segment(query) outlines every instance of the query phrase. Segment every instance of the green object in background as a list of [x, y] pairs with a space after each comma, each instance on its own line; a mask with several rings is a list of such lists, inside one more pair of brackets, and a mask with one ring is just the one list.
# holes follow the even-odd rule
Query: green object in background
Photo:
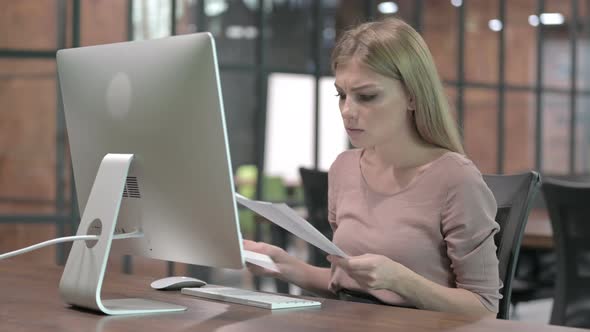
[[[253, 165], [242, 165], [237, 168], [236, 173], [237, 192], [246, 197], [252, 199], [256, 199], [256, 187], [258, 176], [257, 166]], [[263, 191], [261, 199], [265, 201], [278, 202], [283, 202], [287, 200], [287, 191], [285, 186], [281, 177], [277, 176], [265, 176], [263, 178]]]
[[243, 208], [239, 208], [238, 212], [238, 216], [240, 225], [241, 233], [243, 234], [243, 238], [248, 239], [253, 239], [254, 237], [253, 235], [255, 230], [254, 227], [254, 215], [252, 211]]
[[[242, 165], [237, 168], [236, 173], [237, 192], [247, 198], [254, 199], [256, 194], [256, 185], [258, 172], [256, 165]], [[253, 239], [254, 230], [254, 213], [251, 211], [240, 206], [238, 206], [238, 215], [242, 234], [244, 238]]]
[[281, 177], [275, 176], [263, 176], [263, 187], [262, 200], [272, 202], [285, 202], [287, 199], [287, 194], [285, 186]]
[[[258, 176], [258, 171], [256, 165], [242, 165], [237, 168], [236, 175], [237, 192], [245, 197], [252, 199], [256, 199], [256, 187]], [[281, 177], [277, 176], [264, 176], [262, 180], [263, 190], [261, 200], [272, 202], [284, 202], [288, 200], [286, 188]], [[254, 231], [254, 213], [250, 210], [239, 207], [238, 215], [240, 222], [240, 226], [245, 238], [250, 238]]]
[[258, 173], [256, 165], [243, 165], [238, 167], [236, 171], [236, 177], [239, 183], [238, 184], [237, 191], [243, 196], [251, 199], [255, 199], [256, 189], [256, 185]]

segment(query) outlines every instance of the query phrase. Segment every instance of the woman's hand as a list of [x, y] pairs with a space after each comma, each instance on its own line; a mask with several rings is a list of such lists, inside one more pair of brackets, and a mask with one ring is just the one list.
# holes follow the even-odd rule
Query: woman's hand
[[297, 258], [290, 255], [281, 248], [262, 242], [257, 242], [246, 240], [243, 241], [244, 249], [267, 255], [274, 261], [280, 272], [272, 271], [259, 266], [247, 263], [247, 267], [251, 273], [261, 276], [275, 277], [287, 282], [292, 283], [312, 293], [322, 297], [333, 297], [334, 295], [328, 288], [330, 282], [331, 274], [330, 269], [312, 266]]
[[328, 260], [334, 265], [342, 269], [363, 288], [368, 289], [382, 289], [395, 290], [396, 284], [406, 276], [410, 270], [401, 264], [381, 255], [371, 254], [364, 254], [364, 255], [345, 258], [332, 255], [328, 255]]
[[406, 299], [410, 303], [418, 308], [448, 312], [455, 312], [493, 318], [496, 314], [488, 310], [473, 292], [460, 288], [451, 288], [439, 285], [415, 273], [403, 265], [381, 255], [366, 254], [359, 256], [344, 258], [329, 254], [328, 259], [334, 266], [339, 267], [353, 279], [364, 289], [385, 289], [395, 292]]
[[247, 240], [243, 240], [243, 245], [244, 249], [269, 256], [277, 266], [280, 272], [276, 272], [250, 263], [246, 263], [248, 270], [252, 273], [259, 276], [265, 276], [277, 278], [290, 281], [292, 272], [294, 269], [293, 265], [297, 263], [297, 259], [289, 255], [287, 252], [280, 248], [263, 242], [258, 242]]

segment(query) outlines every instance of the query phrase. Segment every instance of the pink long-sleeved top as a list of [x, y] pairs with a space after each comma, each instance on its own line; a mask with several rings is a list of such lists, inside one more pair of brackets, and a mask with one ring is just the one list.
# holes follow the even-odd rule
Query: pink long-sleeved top
[[[334, 231], [333, 242], [350, 255], [354, 256], [368, 253], [384, 255], [428, 279], [445, 287], [462, 288], [474, 293], [486, 308], [494, 312], [498, 312], [499, 290], [502, 284], [499, 278], [498, 263], [493, 235], [500, 229], [494, 219], [497, 206], [493, 195], [483, 180], [480, 172], [472, 162], [461, 154], [448, 152], [423, 167], [408, 185], [397, 191], [375, 189], [364, 175], [360, 162], [364, 150], [354, 149], [341, 153], [331, 167], [329, 173], [329, 221]], [[338, 268], [333, 267], [330, 288], [333, 292], [343, 288], [364, 292], [355, 281]], [[372, 290], [368, 292], [386, 303], [398, 305], [413, 305], [408, 301], [390, 290]]]

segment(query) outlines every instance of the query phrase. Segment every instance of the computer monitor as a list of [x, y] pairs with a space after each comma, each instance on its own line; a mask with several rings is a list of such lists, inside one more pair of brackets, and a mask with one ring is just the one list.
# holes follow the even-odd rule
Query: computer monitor
[[[101, 311], [108, 314], [122, 314], [185, 310], [181, 306], [136, 299], [104, 300], [99, 296], [111, 243], [122, 252], [164, 260], [217, 267], [243, 268], [242, 246], [240, 234], [214, 39], [210, 33], [198, 33], [154, 40], [128, 42], [61, 50], [57, 54], [57, 64], [78, 200], [82, 217], [77, 235], [100, 234], [99, 241], [75, 242], [68, 258], [60, 284], [60, 291], [65, 301], [71, 304]], [[113, 233], [138, 232], [140, 236], [112, 242]]]

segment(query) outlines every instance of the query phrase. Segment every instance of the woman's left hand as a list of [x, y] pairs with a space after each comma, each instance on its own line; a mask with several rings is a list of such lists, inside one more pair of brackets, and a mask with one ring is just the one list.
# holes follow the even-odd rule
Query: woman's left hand
[[385, 289], [394, 290], [396, 284], [406, 276], [409, 271], [406, 267], [382, 255], [370, 254], [346, 258], [330, 255], [327, 258], [331, 263], [343, 270], [362, 287], [368, 289]]

